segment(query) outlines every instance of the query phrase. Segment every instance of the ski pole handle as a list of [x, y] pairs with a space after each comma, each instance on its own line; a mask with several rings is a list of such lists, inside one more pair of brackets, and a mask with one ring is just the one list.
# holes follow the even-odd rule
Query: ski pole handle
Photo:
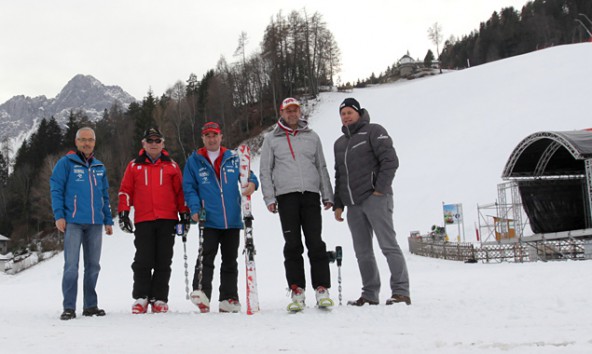
[[203, 207], [201, 210], [200, 208], [200, 211], [198, 215], [199, 217], [199, 222], [202, 223], [206, 221], [206, 211]]

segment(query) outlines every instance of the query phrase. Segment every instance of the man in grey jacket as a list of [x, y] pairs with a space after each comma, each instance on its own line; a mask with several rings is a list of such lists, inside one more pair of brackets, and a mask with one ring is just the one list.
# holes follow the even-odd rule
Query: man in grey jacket
[[292, 301], [288, 307], [288, 311], [301, 311], [304, 307], [304, 290], [306, 286], [303, 259], [302, 255], [304, 251], [301, 234], [303, 231], [311, 267], [312, 284], [315, 290], [317, 305], [322, 307], [333, 306], [333, 301], [329, 298], [330, 279], [329, 260], [324, 242], [321, 236], [322, 223], [321, 210], [321, 196], [325, 211], [333, 206], [333, 194], [320, 139], [308, 126], [306, 120], [302, 119], [300, 102], [293, 98], [286, 98], [280, 107], [280, 118], [274, 130], [266, 135], [261, 149], [260, 180], [265, 203], [270, 212], [279, 212], [285, 243], [283, 252], [285, 259], [284, 263], [287, 282], [292, 292]]
[[391, 138], [381, 125], [370, 123], [369, 113], [360, 107], [359, 101], [347, 97], [340, 106], [339, 110], [342, 122], [342, 136], [334, 143], [335, 163], [335, 200], [334, 213], [337, 221], [343, 221], [342, 215], [344, 208], [348, 207], [347, 217], [363, 285], [361, 298], [347, 303], [359, 307], [365, 304], [375, 305], [379, 303], [380, 277], [373, 249], [373, 233], [375, 234], [379, 245], [386, 258], [391, 275], [390, 284], [392, 295], [387, 301], [387, 305], [403, 302], [410, 306], [409, 279], [405, 259], [397, 242], [393, 222], [393, 195], [392, 184], [399, 162]]

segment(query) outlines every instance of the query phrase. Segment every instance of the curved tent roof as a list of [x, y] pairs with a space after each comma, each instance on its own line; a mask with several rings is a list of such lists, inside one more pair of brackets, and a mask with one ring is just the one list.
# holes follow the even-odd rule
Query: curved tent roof
[[592, 157], [592, 130], [580, 130], [578, 131], [556, 132], [538, 132], [530, 135], [521, 141], [514, 150], [507, 162], [502, 175], [503, 179], [522, 178], [532, 178], [566, 176], [585, 176], [585, 160]]

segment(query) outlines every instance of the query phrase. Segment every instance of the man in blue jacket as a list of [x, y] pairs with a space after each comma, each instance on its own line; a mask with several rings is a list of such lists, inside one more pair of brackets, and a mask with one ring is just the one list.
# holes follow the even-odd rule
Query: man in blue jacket
[[[197, 150], [190, 156], [185, 166], [183, 176], [183, 189], [186, 203], [190, 210], [192, 220], [198, 223], [200, 210], [204, 207], [206, 214], [203, 236], [203, 258], [201, 264], [201, 285], [200, 281], [200, 264], [199, 257], [196, 263], [191, 299], [194, 304], [198, 306], [201, 312], [209, 312], [212, 289], [212, 282], [215, 258], [220, 244], [221, 256], [219, 299], [219, 312], [240, 312], [240, 305], [237, 286], [238, 274], [238, 251], [240, 240], [240, 230], [244, 227], [241, 215], [241, 194], [239, 189], [240, 165], [240, 160], [236, 151], [227, 149], [221, 145], [222, 133], [220, 126], [214, 122], [209, 122], [203, 125], [201, 132], [204, 147]], [[258, 188], [258, 181], [254, 173], [250, 170], [249, 183], [243, 194], [250, 195]]]
[[113, 223], [109, 201], [107, 175], [105, 166], [93, 156], [96, 140], [94, 130], [88, 127], [83, 127], [77, 131], [75, 141], [77, 152], [71, 151], [59, 160], [54, 168], [50, 181], [52, 204], [56, 227], [60, 232], [64, 232], [64, 257], [65, 261], [62, 281], [63, 303], [63, 312], [60, 317], [63, 321], [76, 318], [76, 305], [80, 251], [82, 245], [84, 257], [83, 304], [83, 316], [105, 316], [105, 310], [98, 308], [96, 285], [100, 269], [100, 260], [102, 241], [102, 232], [103, 224], [107, 235], [111, 235]]

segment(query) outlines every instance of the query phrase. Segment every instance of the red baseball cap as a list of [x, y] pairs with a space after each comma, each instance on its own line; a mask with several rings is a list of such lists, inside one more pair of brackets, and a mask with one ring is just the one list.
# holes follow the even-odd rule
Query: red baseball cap
[[219, 124], [215, 122], [207, 122], [202, 126], [201, 133], [203, 135], [210, 133], [222, 134], [221, 133], [221, 129]]

